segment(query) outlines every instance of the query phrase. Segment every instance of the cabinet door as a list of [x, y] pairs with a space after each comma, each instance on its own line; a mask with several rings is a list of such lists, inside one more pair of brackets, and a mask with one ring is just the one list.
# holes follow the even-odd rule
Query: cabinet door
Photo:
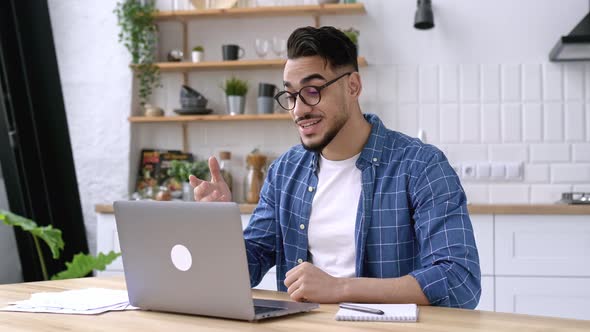
[[511, 276], [557, 276], [590, 277], [590, 216], [576, 215], [567, 216], [559, 215], [495, 215], [495, 263], [496, 275]]
[[495, 304], [494, 277], [490, 276], [483, 276], [481, 282], [482, 292], [478, 306], [477, 305], [476, 310], [495, 311]]
[[482, 275], [491, 276], [494, 274], [494, 220], [493, 215], [470, 215], [474, 231], [474, 234], [479, 255], [480, 266]]
[[548, 316], [567, 318], [583, 319], [590, 320], [590, 278], [545, 278], [505, 277], [496, 277], [496, 311], [502, 312]]
[[[121, 252], [119, 243], [114, 214], [99, 213], [97, 216], [97, 253], [103, 252], [102, 253], [106, 254], [112, 250], [118, 253]], [[96, 276], [102, 276], [119, 275], [123, 273], [123, 267], [122, 258], [119, 257], [106, 267], [105, 271], [96, 271]]]

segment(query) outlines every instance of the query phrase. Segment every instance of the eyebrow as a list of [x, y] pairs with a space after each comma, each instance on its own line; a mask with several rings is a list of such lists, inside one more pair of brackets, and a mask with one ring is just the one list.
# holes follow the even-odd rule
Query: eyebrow
[[[303, 85], [314, 79], [319, 79], [326, 80], [322, 75], [318, 73], [314, 73], [307, 76], [300, 80], [300, 84]], [[284, 81], [283, 84], [286, 88], [292, 87], [291, 83], [287, 81]]]

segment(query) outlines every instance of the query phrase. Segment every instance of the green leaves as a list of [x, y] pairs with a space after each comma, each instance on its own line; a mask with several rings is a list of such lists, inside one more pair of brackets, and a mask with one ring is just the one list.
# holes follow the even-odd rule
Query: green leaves
[[360, 34], [359, 30], [357, 30], [351, 27], [351, 28], [344, 30], [341, 31], [358, 47], [358, 39]]
[[[53, 228], [51, 225], [40, 227], [34, 221], [0, 209], [0, 219], [4, 224], [15, 227], [19, 227], [32, 235], [34, 239], [43, 273], [44, 278], [47, 279], [48, 277], [45, 267], [44, 259], [41, 253], [41, 249], [36, 238], [42, 239], [47, 244], [51, 251], [54, 259], [58, 259], [65, 245], [62, 236], [61, 230]], [[71, 262], [66, 262], [67, 269], [57, 274], [51, 278], [51, 280], [83, 277], [95, 270], [104, 270], [104, 268], [122, 254], [111, 251], [105, 256], [102, 252], [96, 257], [81, 253], [77, 254]]]
[[231, 96], [244, 96], [247, 94], [248, 90], [248, 85], [247, 81], [241, 80], [237, 78], [233, 77], [230, 77], [232, 78], [226, 80], [224, 86], [222, 86], [222, 88], [226, 94], [226, 95]]
[[141, 105], [144, 105], [151, 94], [154, 87], [160, 86], [159, 74], [159, 70], [154, 64], [156, 61], [157, 27], [154, 21], [156, 10], [154, 0], [147, 0], [143, 1], [135, 0], [127, 0], [117, 3], [114, 13], [117, 15], [118, 23], [121, 29], [118, 35], [119, 41], [128, 49], [135, 67], [136, 76], [139, 81], [139, 96]]
[[50, 280], [58, 280], [83, 277], [95, 270], [103, 270], [117, 258], [122, 254], [111, 251], [106, 255], [101, 253], [96, 257], [80, 253], [74, 256], [74, 259], [66, 264], [67, 269], [53, 276]]
[[61, 230], [55, 229], [50, 225], [41, 227], [37, 225], [34, 221], [17, 215], [7, 211], [0, 210], [0, 220], [3, 220], [4, 224], [20, 227], [24, 230], [41, 239], [47, 244], [51, 251], [54, 259], [58, 259], [60, 257], [60, 253], [64, 248], [64, 244]]
[[191, 162], [175, 160], [171, 160], [170, 167], [167, 172], [169, 176], [173, 176], [180, 183], [189, 181], [188, 180], [189, 175], [194, 175], [198, 178], [204, 180], [208, 178], [209, 174], [209, 170], [207, 161], [201, 161]]

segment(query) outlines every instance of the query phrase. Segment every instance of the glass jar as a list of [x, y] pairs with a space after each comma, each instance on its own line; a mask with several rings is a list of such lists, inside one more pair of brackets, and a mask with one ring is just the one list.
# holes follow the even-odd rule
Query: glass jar
[[231, 192], [233, 193], [232, 187], [233, 181], [233, 177], [231, 173], [231, 152], [227, 151], [222, 151], [219, 153], [220, 159], [220, 172], [230, 191]]
[[170, 201], [172, 198], [171, 194], [169, 190], [166, 186], [161, 186], [160, 185], [159, 190], [155, 197], [155, 200], [160, 201]]
[[244, 194], [246, 203], [251, 204], [257, 204], [259, 200], [260, 191], [261, 191], [265, 176], [264, 172], [264, 168], [266, 163], [266, 156], [258, 153], [254, 153], [248, 155], [246, 159], [247, 167], [247, 174], [245, 180], [245, 187]]

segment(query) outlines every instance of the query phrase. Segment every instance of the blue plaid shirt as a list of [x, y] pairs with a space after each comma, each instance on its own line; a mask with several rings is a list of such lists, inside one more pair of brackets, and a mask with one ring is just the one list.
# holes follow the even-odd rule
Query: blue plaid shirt
[[[366, 114], [364, 118], [372, 124], [371, 134], [356, 163], [357, 168], [362, 172], [362, 192], [356, 217], [355, 236], [357, 277], [390, 278], [411, 275], [416, 279], [432, 305], [466, 308], [476, 308], [481, 293], [479, 260], [472, 227], [466, 204], [466, 197], [459, 180], [443, 153], [435, 147], [386, 128], [376, 115]], [[287, 291], [284, 284], [285, 274], [300, 262], [308, 260], [308, 236], [307, 232], [313, 199], [318, 181], [317, 173], [318, 155], [298, 145], [292, 148], [272, 163], [262, 189], [259, 202], [244, 233], [252, 287], [257, 285], [268, 270], [277, 265], [277, 289]], [[334, 197], [334, 204], [338, 204], [338, 197]]]

